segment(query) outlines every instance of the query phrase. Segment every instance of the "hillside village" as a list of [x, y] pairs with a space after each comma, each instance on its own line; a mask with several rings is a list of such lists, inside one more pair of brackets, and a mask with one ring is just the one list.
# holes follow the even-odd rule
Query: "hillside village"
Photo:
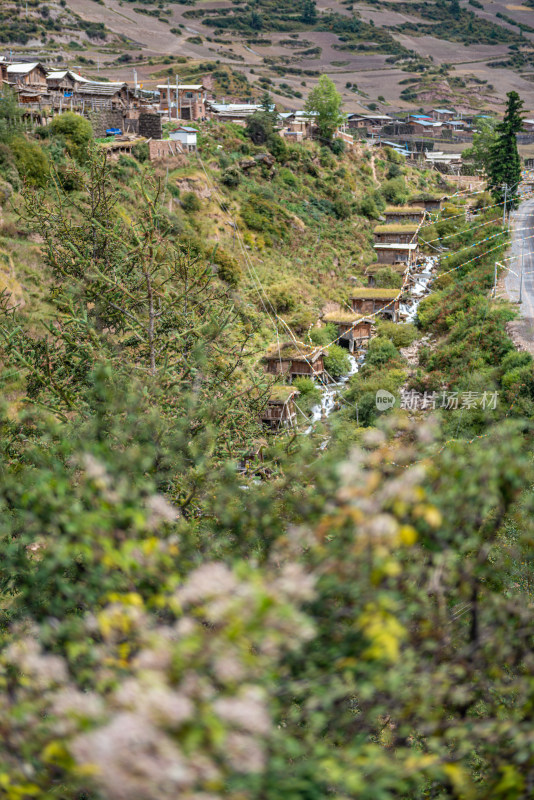
[[[213, 94], [211, 77], [203, 84], [181, 84], [170, 79], [150, 90], [123, 82], [90, 80], [68, 68], [59, 70], [37, 62], [15, 62], [3, 56], [0, 60], [0, 80], [17, 92], [18, 102], [28, 114], [44, 123], [52, 114], [67, 110], [92, 115], [92, 121], [97, 137], [109, 131], [126, 143], [121, 147], [117, 138], [117, 151], [124, 152], [134, 144], [125, 141], [124, 135], [136, 134], [150, 140], [151, 159], [195, 149], [195, 130], [177, 130], [168, 138], [179, 144], [165, 146], [161, 144], [163, 130], [156, 120], [201, 123], [208, 120], [244, 124], [249, 116], [260, 109], [260, 105], [249, 100], [227, 102]], [[458, 114], [447, 107], [377, 114], [345, 111], [345, 120], [335, 134], [350, 147], [357, 141], [390, 146], [409, 160], [420, 161], [445, 173], [458, 174], [462, 171], [461, 149], [471, 143], [478, 124], [489, 117], [483, 114]], [[303, 110], [280, 110], [278, 121], [280, 135], [288, 140], [300, 142], [315, 135], [313, 119]], [[534, 145], [534, 118], [525, 118], [523, 132], [518, 139], [520, 146]], [[534, 164], [530, 147], [525, 158], [526, 167]]]
[[[284, 335], [289, 339], [269, 345], [261, 361], [266, 372], [278, 380], [271, 388], [261, 418], [265, 426], [275, 430], [296, 424], [295, 398], [299, 396], [298, 380], [309, 378], [326, 386], [338, 380], [340, 373], [333, 377], [326, 366], [331, 346], [346, 348], [351, 357], [363, 359], [379, 320], [406, 322], [409, 291], [429, 262], [428, 249], [420, 251], [420, 231], [440, 218], [450, 195], [448, 215], [458, 210], [454, 198], [464, 192], [475, 196], [484, 189], [484, 177], [462, 161], [462, 154], [440, 151], [440, 144], [468, 144], [487, 116], [457, 116], [452, 109], [438, 108], [386, 115], [344, 111], [331, 137], [342, 151], [361, 157], [396, 159], [386, 176], [400, 175], [406, 168], [432, 177], [422, 181], [427, 188], [403, 198], [403, 204], [386, 204], [374, 226], [370, 263], [357, 266], [351, 293], [338, 288], [320, 311], [318, 324], [330, 332], [330, 341], [311, 348], [301, 340], [306, 326], [286, 314]], [[143, 153], [157, 170], [166, 169], [166, 177], [190, 173], [198, 158], [205, 171], [201, 154], [212, 152], [221, 130], [244, 130], [257, 114], [270, 113], [276, 134], [291, 147], [322, 141], [313, 112], [276, 110], [275, 105], [248, 101], [223, 102], [205, 85], [166, 81], [151, 90], [124, 82], [92, 81], [70, 69], [50, 69], [39, 62], [17, 62], [4, 58], [0, 63], [3, 85], [14, 97], [27, 124], [35, 130], [66, 113], [88, 118], [96, 142], [112, 163]], [[256, 172], [259, 166], [275, 175], [275, 159], [268, 151], [237, 160], [238, 176]], [[534, 120], [526, 119], [519, 140], [527, 144], [534, 141]], [[192, 190], [191, 196], [196, 198], [195, 178], [185, 182]], [[462, 214], [469, 214], [469, 206], [463, 201]], [[306, 313], [305, 317], [312, 326], [315, 320]], [[202, 191], [212, 194], [207, 183]]]
[[497, 0], [180, 0], [8, 0], [0, 10], [0, 642], [0, 800], [532, 800], [534, 787], [532, 615], [534, 611], [534, 54], [533, 0], [514, 7]]

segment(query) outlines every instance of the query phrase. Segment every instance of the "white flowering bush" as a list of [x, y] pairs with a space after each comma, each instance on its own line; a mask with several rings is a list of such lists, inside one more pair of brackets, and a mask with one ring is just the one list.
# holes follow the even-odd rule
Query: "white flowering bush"
[[13, 797], [46, 793], [53, 785], [53, 770], [66, 771], [79, 790], [97, 788], [110, 800], [141, 800], [186, 798], [226, 796], [228, 781], [232, 776], [262, 773], [266, 764], [266, 750], [274, 729], [269, 698], [269, 679], [279, 671], [281, 659], [288, 650], [296, 651], [313, 633], [313, 627], [298, 605], [313, 598], [313, 579], [294, 563], [266, 576], [244, 565], [231, 569], [221, 563], [207, 563], [194, 570], [167, 602], [166, 613], [176, 621], [158, 625], [136, 593], [126, 595], [85, 619], [86, 634], [94, 643], [96, 657], [91, 689], [80, 689], [66, 659], [45, 651], [38, 640], [39, 630], [29, 630], [6, 649], [1, 659], [3, 691], [0, 702], [5, 740], [24, 744], [16, 755], [7, 748], [0, 756], [0, 764], [9, 776], [6, 788]]

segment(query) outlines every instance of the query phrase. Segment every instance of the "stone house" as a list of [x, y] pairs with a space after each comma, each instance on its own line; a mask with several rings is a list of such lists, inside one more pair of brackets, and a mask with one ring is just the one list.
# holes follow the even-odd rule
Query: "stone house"
[[90, 82], [89, 80], [68, 69], [67, 70], [55, 71], [49, 72], [46, 77], [46, 81], [49, 93], [53, 95], [62, 96], [69, 99], [77, 89], [82, 85]]
[[170, 140], [157, 140], [153, 139], [148, 141], [149, 155], [149, 161], [155, 161], [164, 160], [184, 155], [184, 151], [180, 142]]
[[443, 122], [452, 120], [456, 115], [454, 111], [447, 109], [432, 109], [431, 115], [434, 120]]
[[130, 92], [128, 84], [124, 83], [108, 83], [88, 81], [77, 88], [76, 95], [87, 103], [94, 104], [104, 103], [114, 108], [124, 109], [129, 107], [134, 99], [133, 93]]
[[170, 83], [157, 86], [160, 96], [160, 101], [159, 106], [160, 110], [168, 113], [170, 118], [192, 120], [197, 120], [206, 116], [206, 94], [205, 87], [201, 84], [180, 84], [177, 86]]

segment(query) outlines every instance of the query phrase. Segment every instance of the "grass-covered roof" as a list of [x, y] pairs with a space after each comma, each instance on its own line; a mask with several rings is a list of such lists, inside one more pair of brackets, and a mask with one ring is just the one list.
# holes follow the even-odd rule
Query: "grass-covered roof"
[[264, 357], [267, 360], [274, 360], [272, 359], [307, 361], [312, 362], [325, 352], [323, 348], [302, 343], [286, 342], [279, 346], [277, 343], [272, 345], [268, 348]]
[[392, 300], [396, 298], [400, 293], [400, 289], [392, 288], [365, 287], [354, 289], [352, 293], [352, 299], [369, 299]]
[[269, 401], [271, 403], [280, 404], [284, 404], [294, 397], [298, 396], [301, 393], [294, 387], [281, 384], [275, 384], [271, 387]]
[[419, 212], [422, 214], [424, 213], [424, 207], [414, 206], [387, 206], [383, 214], [407, 214], [413, 214]]
[[418, 228], [418, 224], [414, 222], [409, 223], [388, 223], [379, 225], [374, 228], [374, 233], [394, 234], [397, 233], [401, 234], [404, 233], [415, 233]]
[[390, 269], [402, 275], [408, 268], [408, 265], [404, 262], [399, 262], [391, 264], [387, 264], [376, 262], [367, 267], [366, 274], [374, 274], [379, 271], [383, 269]]
[[365, 315], [361, 315], [349, 310], [340, 309], [340, 310], [328, 312], [323, 317], [323, 321], [327, 323], [342, 324], [357, 324], [357, 323], [368, 319]]

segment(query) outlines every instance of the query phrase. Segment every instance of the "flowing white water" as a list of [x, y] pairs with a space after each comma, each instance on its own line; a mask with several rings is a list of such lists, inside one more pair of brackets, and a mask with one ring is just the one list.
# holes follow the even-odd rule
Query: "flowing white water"
[[311, 425], [306, 429], [305, 434], [311, 433], [314, 423], [328, 418], [336, 407], [336, 399], [339, 393], [352, 376], [358, 371], [360, 365], [356, 357], [351, 354], [347, 354], [349, 359], [350, 364], [349, 371], [336, 382], [320, 385], [321, 395], [321, 401], [311, 409], [310, 416]]
[[[434, 270], [437, 264], [438, 258], [434, 256], [429, 256], [424, 258], [423, 264], [414, 269], [411, 275], [412, 284], [404, 302], [400, 302], [400, 316], [403, 322], [413, 322], [416, 316], [419, 303], [428, 293]], [[321, 401], [310, 410], [310, 426], [305, 430], [305, 434], [311, 434], [315, 423], [328, 418], [338, 405], [337, 398], [344, 385], [349, 381], [351, 376], [358, 372], [365, 359], [365, 350], [361, 356], [356, 357], [349, 353], [350, 369], [338, 382], [320, 385], [321, 395]]]

